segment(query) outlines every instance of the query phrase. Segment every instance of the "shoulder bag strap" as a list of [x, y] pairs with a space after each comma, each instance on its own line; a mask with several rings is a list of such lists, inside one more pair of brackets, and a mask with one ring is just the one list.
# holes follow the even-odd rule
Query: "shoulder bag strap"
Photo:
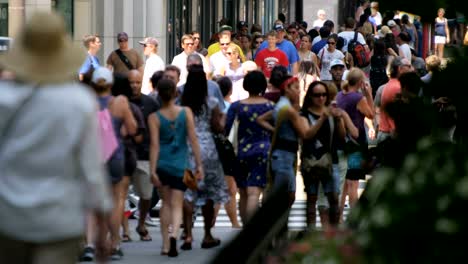
[[123, 53], [120, 49], [116, 49], [115, 51], [116, 53], [124, 64], [125, 64], [128, 69], [131, 70], [135, 69], [133, 65], [131, 64], [129, 60]]
[[0, 150], [2, 150], [5, 140], [10, 133], [11, 135], [11, 130], [13, 129], [16, 122], [20, 114], [22, 109], [28, 104], [37, 92], [38, 88], [39, 87], [33, 87], [32, 91], [27, 95], [9, 117], [8, 117], [6, 123], [5, 121], [6, 127], [2, 132], [1, 130], [0, 137]]

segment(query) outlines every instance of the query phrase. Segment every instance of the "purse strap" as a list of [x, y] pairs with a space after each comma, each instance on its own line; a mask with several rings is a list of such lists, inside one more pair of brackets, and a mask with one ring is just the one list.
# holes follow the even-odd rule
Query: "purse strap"
[[[334, 131], [334, 121], [332, 116], [329, 116], [328, 118], [330, 129], [330, 140], [329, 144], [330, 150], [331, 152], [333, 139]], [[308, 118], [310, 123], [313, 125], [317, 122], [317, 120], [311, 113], [307, 112]]]
[[36, 85], [32, 90], [18, 105], [7, 119], [6, 123], [5, 121], [6, 126], [0, 134], [0, 149], [1, 151], [6, 140], [8, 135], [11, 134], [12, 129], [14, 128], [19, 116], [21, 112], [24, 108], [32, 99], [37, 92], [38, 88]]

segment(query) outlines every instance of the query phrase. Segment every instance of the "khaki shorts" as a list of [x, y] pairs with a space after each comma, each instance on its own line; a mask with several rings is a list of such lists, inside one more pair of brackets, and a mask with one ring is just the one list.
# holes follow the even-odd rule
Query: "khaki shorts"
[[137, 161], [137, 167], [133, 175], [132, 179], [132, 183], [134, 187], [134, 189], [136, 193], [140, 198], [141, 199], [146, 200], [150, 200], [152, 196], [153, 189], [153, 185], [151, 181], [151, 176], [150, 172], [149, 161]]

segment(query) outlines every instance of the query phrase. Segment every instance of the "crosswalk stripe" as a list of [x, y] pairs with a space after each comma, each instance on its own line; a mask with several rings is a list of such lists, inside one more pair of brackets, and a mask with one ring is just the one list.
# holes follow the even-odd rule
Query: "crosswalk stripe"
[[[306, 228], [306, 201], [302, 199], [297, 199], [294, 203], [291, 209], [290, 214], [288, 220], [288, 225], [289, 229], [294, 230], [301, 230]], [[224, 208], [221, 207], [218, 214], [216, 221], [215, 227], [231, 227], [231, 223]], [[194, 227], [204, 227], [203, 217], [200, 209], [198, 209]], [[133, 194], [129, 194], [129, 201], [135, 205], [138, 204], [139, 198]], [[360, 181], [359, 188], [359, 194], [365, 189], [366, 181]], [[343, 219], [346, 220], [350, 210], [348, 206], [346, 206], [343, 212]], [[317, 210], [316, 224], [319, 229], [321, 226], [320, 217]], [[160, 222], [158, 218], [152, 218], [153, 221], [158, 227]], [[160, 209], [161, 203], [160, 201], [156, 206], [156, 209]], [[241, 223], [238, 211], [237, 213], [238, 217], [238, 221]], [[131, 209], [136, 211], [136, 208]]]

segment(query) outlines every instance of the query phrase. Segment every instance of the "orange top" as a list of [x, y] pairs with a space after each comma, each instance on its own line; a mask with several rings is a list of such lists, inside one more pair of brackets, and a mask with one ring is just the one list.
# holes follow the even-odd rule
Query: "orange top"
[[380, 114], [380, 118], [379, 131], [387, 133], [390, 133], [394, 131], [395, 127], [394, 120], [391, 118], [389, 116], [385, 110], [386, 105], [391, 102], [394, 101], [396, 95], [401, 92], [401, 86], [399, 80], [391, 78], [384, 88], [382, 92], [381, 99], [381, 107], [383, 110]]

